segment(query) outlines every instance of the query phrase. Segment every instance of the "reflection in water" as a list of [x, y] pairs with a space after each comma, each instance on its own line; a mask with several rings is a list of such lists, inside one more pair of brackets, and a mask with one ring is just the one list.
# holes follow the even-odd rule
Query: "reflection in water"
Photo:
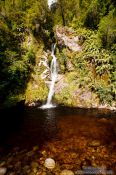
[[45, 133], [47, 133], [48, 137], [52, 138], [53, 137], [56, 135], [57, 129], [57, 120], [55, 115], [55, 111], [53, 108], [49, 109], [44, 110], [45, 115], [44, 126], [43, 125]]
[[55, 52], [56, 44], [52, 44], [52, 53], [51, 54], [52, 58], [50, 70], [50, 79], [51, 79], [49, 92], [48, 95], [47, 101], [45, 105], [41, 106], [42, 109], [48, 109], [56, 107], [53, 103], [52, 105], [52, 100], [55, 90], [55, 83], [57, 79], [58, 72], [57, 67], [57, 59], [54, 53]]

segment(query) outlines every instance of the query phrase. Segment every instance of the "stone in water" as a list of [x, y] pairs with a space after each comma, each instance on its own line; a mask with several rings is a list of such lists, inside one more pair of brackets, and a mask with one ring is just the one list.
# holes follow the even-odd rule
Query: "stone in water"
[[74, 175], [74, 173], [70, 170], [64, 170], [59, 174], [62, 175]]
[[89, 142], [89, 146], [93, 147], [97, 147], [101, 145], [100, 144], [99, 140], [93, 140], [90, 144]]
[[5, 168], [0, 168], [0, 175], [2, 175], [6, 174], [7, 169]]
[[55, 161], [51, 158], [47, 158], [45, 161], [45, 167], [49, 169], [54, 169], [55, 167]]

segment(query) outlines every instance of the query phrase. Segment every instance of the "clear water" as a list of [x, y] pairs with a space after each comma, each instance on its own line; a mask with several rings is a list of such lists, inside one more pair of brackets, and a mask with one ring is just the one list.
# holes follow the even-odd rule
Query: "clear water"
[[[105, 166], [114, 172], [116, 171], [116, 165], [115, 167], [116, 157], [116, 113], [101, 110], [91, 109], [70, 108], [68, 107], [60, 106], [55, 108], [45, 109], [43, 110], [37, 107], [27, 107], [24, 111], [18, 110], [6, 111], [6, 118], [2, 113], [1, 117], [2, 121], [0, 120], [1, 125], [0, 126], [2, 139], [0, 140], [1, 146], [10, 151], [13, 147], [18, 147], [22, 150], [27, 149], [32, 149], [35, 145], [39, 146], [39, 152], [46, 151], [47, 157], [51, 157], [60, 164], [62, 169], [72, 169], [75, 171], [85, 165], [90, 166]], [[94, 144], [98, 144], [97, 146]]]

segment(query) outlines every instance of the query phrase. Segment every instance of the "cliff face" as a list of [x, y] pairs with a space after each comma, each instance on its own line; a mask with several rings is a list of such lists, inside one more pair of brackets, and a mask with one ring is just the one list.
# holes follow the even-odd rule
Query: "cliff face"
[[[55, 31], [57, 43], [57, 49], [56, 53], [59, 63], [60, 70], [59, 73], [58, 81], [56, 84], [55, 99], [60, 103], [66, 104], [66, 105], [91, 108], [106, 108], [115, 109], [116, 105], [115, 99], [116, 99], [115, 93], [110, 89], [113, 85], [111, 81], [110, 82], [111, 72], [106, 68], [109, 64], [110, 54], [106, 56], [102, 54], [103, 50], [100, 50], [99, 45], [99, 41], [97, 41], [97, 38], [95, 33], [91, 31], [86, 31], [82, 30], [78, 31], [74, 31], [73, 29], [65, 27], [59, 27], [57, 26]], [[100, 69], [104, 70], [102, 71], [104, 72], [100, 72]], [[91, 39], [92, 37], [92, 41], [88, 41]], [[95, 53], [99, 50], [99, 53]], [[99, 56], [97, 59], [97, 55]]]
[[[82, 107], [87, 108], [106, 108], [115, 109], [116, 105], [115, 98], [115, 94], [111, 91], [112, 83], [110, 80], [111, 75], [109, 70], [103, 67], [109, 65], [109, 60], [110, 56], [107, 52], [107, 57], [104, 62], [104, 55], [101, 50], [97, 53], [99, 49], [99, 44], [96, 39], [96, 34], [91, 31], [87, 31], [83, 29], [81, 30], [75, 31], [71, 28], [65, 27], [61, 27], [57, 26], [55, 30], [55, 36], [57, 45], [56, 48], [56, 55], [59, 67], [58, 76], [57, 81], [55, 85], [55, 94], [53, 100], [60, 104], [64, 104], [70, 106]], [[34, 72], [32, 75], [32, 79], [27, 89], [26, 94], [26, 102], [30, 104], [31, 102], [39, 100], [44, 102], [47, 98], [47, 96], [49, 89], [49, 81], [51, 57], [51, 53], [48, 49], [47, 51], [42, 48], [38, 52], [40, 54], [36, 54], [36, 64]], [[102, 68], [103, 72], [99, 72]], [[99, 60], [97, 57], [98, 54]]]
[[[62, 103], [66, 105], [89, 108], [87, 107], [97, 107], [100, 105], [100, 101], [96, 93], [92, 92], [88, 85], [87, 81], [90, 81], [89, 78], [91, 71], [91, 69], [89, 72], [89, 65], [84, 66], [84, 60], [81, 60], [81, 57], [77, 58], [77, 56], [81, 54], [83, 50], [83, 46], [81, 45], [81, 41], [82, 37], [77, 35], [77, 34], [73, 29], [61, 27], [56, 27], [56, 38], [59, 50], [58, 48], [57, 51], [57, 55], [59, 62], [60, 69], [59, 74], [58, 81], [56, 84], [55, 99], [60, 103]], [[80, 63], [75, 63], [78, 62], [78, 59], [80, 59]]]

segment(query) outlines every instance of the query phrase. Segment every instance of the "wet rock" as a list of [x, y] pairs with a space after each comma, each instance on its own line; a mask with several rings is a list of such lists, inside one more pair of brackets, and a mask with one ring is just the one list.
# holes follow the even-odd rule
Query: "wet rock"
[[67, 60], [67, 62], [66, 66], [68, 71], [73, 71], [74, 69], [74, 67], [71, 61], [69, 60]]
[[34, 155], [34, 152], [32, 151], [30, 151], [25, 154], [29, 157], [30, 157]]
[[47, 175], [46, 172], [42, 172], [42, 174], [40, 175]]
[[31, 165], [32, 168], [37, 168], [39, 166], [37, 162], [32, 162]]
[[13, 150], [13, 152], [15, 152], [19, 151], [20, 148], [18, 147], [14, 147]]
[[42, 173], [42, 169], [39, 169], [36, 175], [41, 175]]
[[7, 161], [8, 165], [9, 164], [13, 161], [13, 156], [11, 157], [9, 157]]
[[102, 118], [98, 120], [102, 123], [108, 123], [109, 122], [106, 118]]
[[39, 147], [38, 146], [34, 146], [33, 149], [33, 151], [35, 151], [39, 150]]
[[44, 151], [42, 151], [42, 155], [45, 156], [47, 155], [47, 153], [44, 149]]
[[26, 165], [23, 167], [24, 172], [25, 171], [26, 171], [30, 169], [30, 166]]
[[30, 166], [26, 165], [23, 167], [23, 172], [26, 173], [30, 173], [31, 171]]
[[74, 173], [70, 170], [64, 170], [59, 174], [62, 175], [74, 175]]
[[1, 167], [5, 166], [6, 162], [4, 161], [0, 163], [0, 167]]
[[14, 172], [12, 172], [8, 175], [16, 175], [16, 173]]
[[49, 169], [54, 169], [55, 167], [55, 161], [51, 158], [47, 158], [45, 161], [45, 167]]
[[87, 100], [92, 98], [92, 93], [90, 91], [86, 91], [82, 93], [80, 97], [80, 100]]
[[0, 168], [0, 175], [5, 175], [7, 171], [7, 168]]
[[64, 75], [60, 75], [59, 73], [57, 80], [56, 87], [55, 85], [55, 90], [56, 94], [61, 92], [63, 88], [67, 87], [69, 85], [66, 81], [65, 83], [65, 76]]
[[37, 171], [37, 168], [34, 168], [33, 171], [35, 173], [37, 173], [38, 169]]
[[100, 145], [100, 141], [96, 140], [94, 140], [88, 144], [88, 146], [93, 147], [99, 147]]
[[21, 166], [21, 162], [19, 161], [15, 164], [15, 168], [20, 168]]

